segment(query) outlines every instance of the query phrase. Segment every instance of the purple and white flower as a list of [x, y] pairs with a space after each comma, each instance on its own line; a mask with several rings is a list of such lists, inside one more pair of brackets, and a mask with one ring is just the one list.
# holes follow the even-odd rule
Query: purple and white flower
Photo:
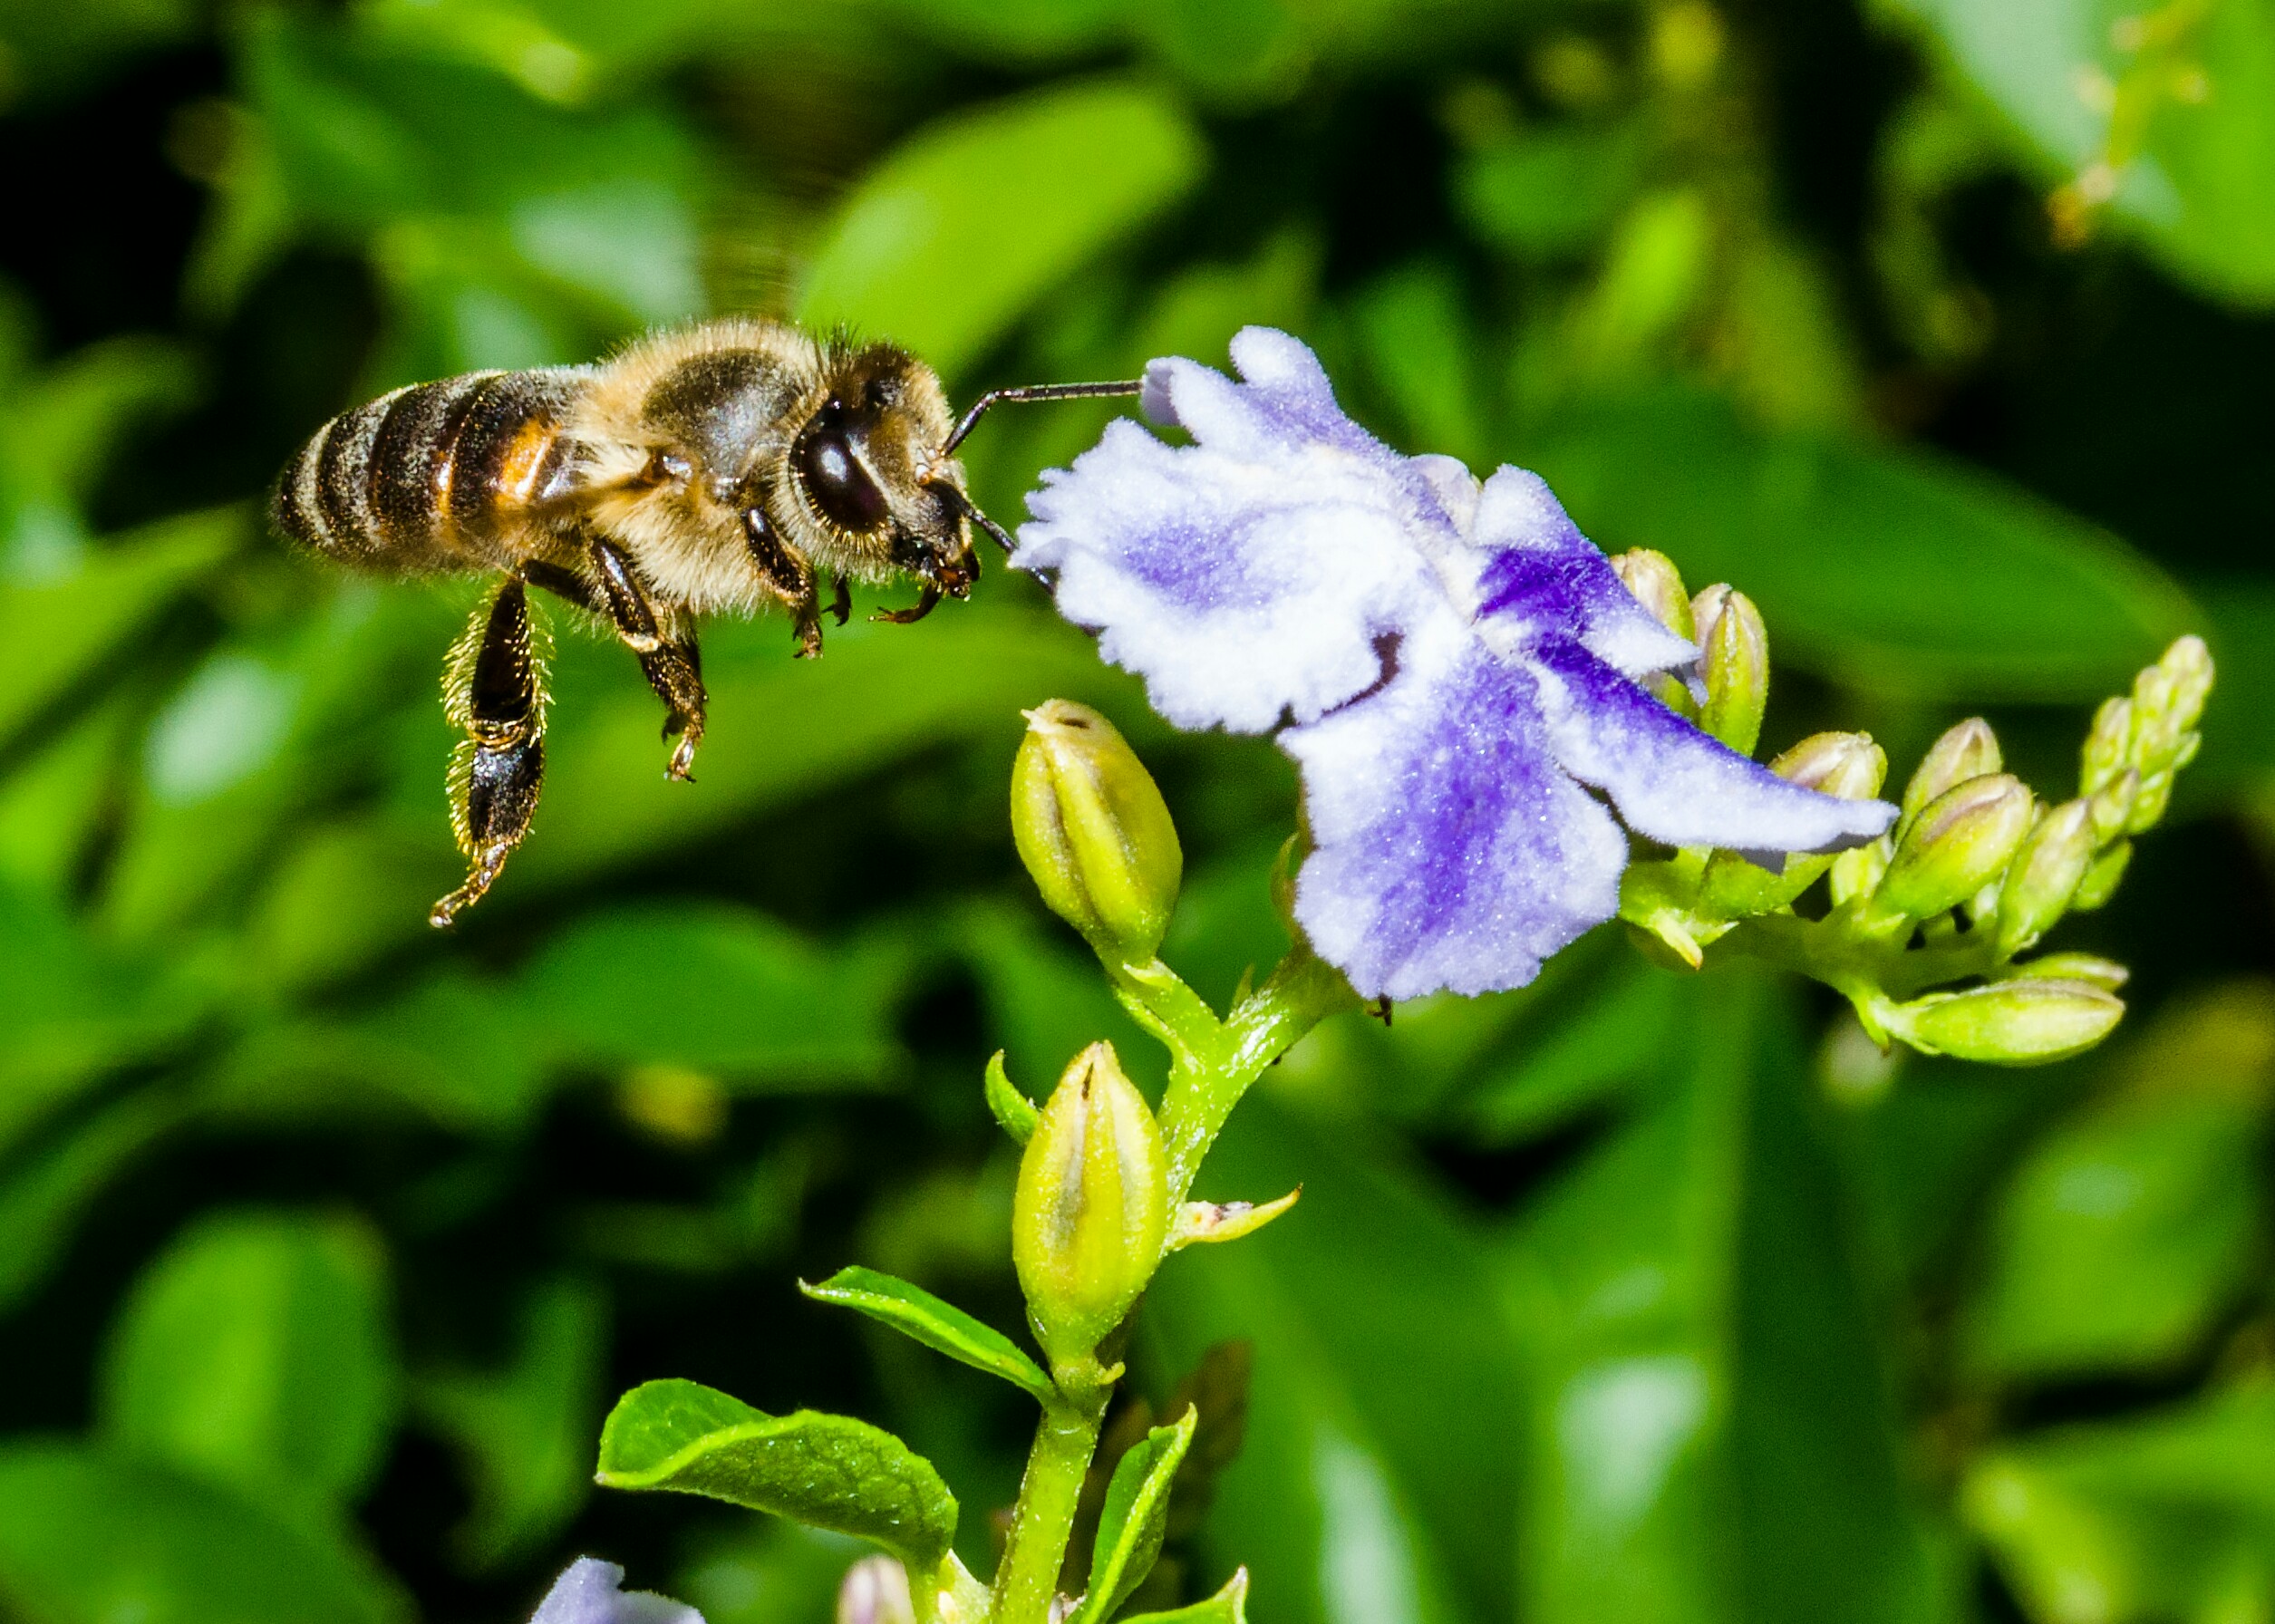
[[562, 1572], [533, 1614], [530, 1624], [704, 1624], [701, 1613], [692, 1607], [652, 1592], [623, 1590], [624, 1571], [620, 1566], [590, 1557], [580, 1558]]
[[1496, 991], [1529, 982], [1544, 959], [1614, 913], [1630, 843], [1599, 794], [1631, 831], [1660, 843], [1771, 853], [1833, 851], [1878, 836], [1895, 815], [1884, 802], [1838, 800], [1790, 784], [1705, 735], [1637, 684], [1657, 672], [1693, 676], [1699, 650], [1664, 627], [1635, 599], [1535, 474], [1505, 466], [1481, 483], [1452, 458], [1399, 456], [1344, 416], [1312, 351], [1285, 333], [1249, 327], [1231, 345], [1241, 382], [1179, 357], [1151, 363], [1142, 402], [1148, 419], [1186, 430], [1195, 444], [1173, 448], [1126, 419], [1031, 497], [1014, 564], [1053, 575], [1060, 612], [1099, 633], [1103, 656], [1142, 675], [1154, 707], [1180, 728], [1271, 732], [1301, 766], [1312, 849], [1297, 883], [1295, 915], [1315, 948], [1366, 997]]

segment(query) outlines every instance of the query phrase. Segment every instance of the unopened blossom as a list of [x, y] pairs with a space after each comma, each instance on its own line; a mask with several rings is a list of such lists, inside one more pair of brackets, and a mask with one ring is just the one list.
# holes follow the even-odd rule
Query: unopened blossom
[[1700, 731], [1643, 690], [1637, 680], [1667, 672], [1691, 681], [1700, 652], [1641, 606], [1535, 474], [1505, 466], [1482, 483], [1452, 458], [1396, 454], [1343, 414], [1313, 353], [1287, 334], [1250, 327], [1231, 346], [1240, 382], [1184, 358], [1150, 366], [1142, 405], [1148, 419], [1186, 430], [1194, 444], [1172, 447], [1126, 419], [1032, 496], [1015, 564], [1052, 576], [1060, 612], [1099, 633], [1103, 656], [1142, 675], [1155, 708], [1181, 728], [1272, 733], [1301, 767], [1312, 849], [1298, 879], [1294, 914], [1314, 946], [1364, 997], [1481, 992], [1525, 984], [1544, 958], [1615, 912], [1631, 831], [1660, 843], [1769, 854], [1834, 851], [1878, 836], [1895, 815], [1884, 802], [1840, 800], [1788, 783]]
[[529, 1624], [704, 1624], [701, 1613], [693, 1608], [653, 1592], [623, 1590], [624, 1571], [619, 1565], [587, 1557], [578, 1559], [562, 1572], [534, 1613]]

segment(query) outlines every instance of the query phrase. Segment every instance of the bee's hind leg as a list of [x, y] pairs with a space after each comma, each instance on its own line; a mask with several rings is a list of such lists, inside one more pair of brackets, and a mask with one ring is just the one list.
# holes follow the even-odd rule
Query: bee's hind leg
[[449, 926], [460, 912], [481, 899], [527, 832], [542, 788], [545, 698], [543, 651], [530, 624], [525, 584], [516, 577], [502, 584], [486, 611], [477, 614], [452, 655], [446, 701], [450, 715], [467, 734], [454, 759], [451, 775], [452, 823], [471, 866], [466, 884], [435, 903], [429, 922], [437, 928]]
[[705, 728], [707, 694], [702, 679], [700, 649], [693, 625], [675, 626], [658, 617], [623, 552], [609, 541], [595, 539], [589, 546], [605, 606], [621, 640], [634, 652], [651, 686], [668, 709], [663, 736], [678, 740], [666, 770], [671, 778], [691, 782], [692, 761]]

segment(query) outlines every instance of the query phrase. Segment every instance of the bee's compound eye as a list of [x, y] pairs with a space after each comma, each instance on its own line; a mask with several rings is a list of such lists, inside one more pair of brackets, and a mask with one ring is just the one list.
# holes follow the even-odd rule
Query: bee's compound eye
[[884, 494], [855, 458], [845, 430], [843, 408], [834, 401], [823, 408], [800, 435], [792, 453], [797, 471], [807, 492], [826, 518], [841, 529], [864, 532], [876, 529], [886, 520], [889, 512]]

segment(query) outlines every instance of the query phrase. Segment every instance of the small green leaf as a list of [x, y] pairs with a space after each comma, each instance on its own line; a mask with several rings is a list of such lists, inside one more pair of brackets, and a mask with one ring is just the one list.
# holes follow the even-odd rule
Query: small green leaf
[[876, 1542], [922, 1572], [935, 1570], [948, 1552], [957, 1521], [958, 1505], [931, 1464], [890, 1434], [856, 1419], [806, 1411], [776, 1417], [694, 1382], [671, 1379], [645, 1383], [622, 1398], [604, 1426], [596, 1479], [603, 1486], [628, 1490], [658, 1489], [701, 1494]]
[[1126, 1619], [1121, 1624], [1245, 1624], [1244, 1606], [1249, 1582], [1247, 1569], [1243, 1566], [1213, 1597], [1172, 1611], [1148, 1613]]
[[1006, 1070], [1004, 1050], [999, 1049], [990, 1058], [985, 1073], [985, 1096], [990, 1110], [1004, 1131], [1017, 1143], [1023, 1146], [1032, 1137], [1040, 1115], [1039, 1108], [1011, 1082]]
[[847, 1307], [888, 1325], [928, 1347], [972, 1367], [998, 1377], [1046, 1402], [1056, 1395], [1052, 1384], [1038, 1364], [1002, 1333], [914, 1284], [876, 1271], [857, 1266], [846, 1268], [818, 1286], [800, 1282], [800, 1290], [810, 1299]]
[[1197, 1412], [1190, 1406], [1174, 1425], [1152, 1429], [1144, 1440], [1128, 1451], [1115, 1470], [1100, 1516], [1088, 1590], [1070, 1624], [1104, 1624], [1145, 1580], [1159, 1554], [1163, 1543], [1171, 1486], [1194, 1435]]

